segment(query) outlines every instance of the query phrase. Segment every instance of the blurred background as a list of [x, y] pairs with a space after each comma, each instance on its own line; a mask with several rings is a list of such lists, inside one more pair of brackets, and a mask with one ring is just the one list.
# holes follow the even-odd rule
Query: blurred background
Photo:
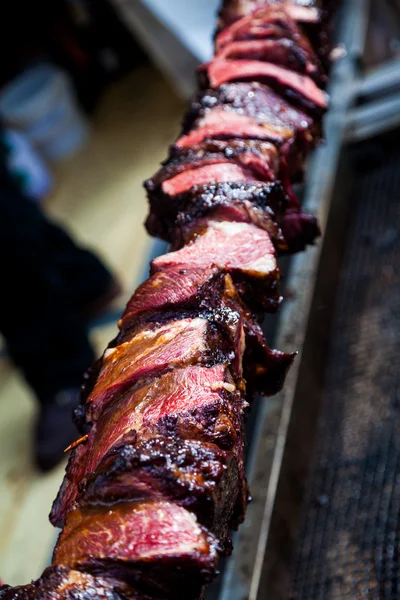
[[[5, 162], [18, 188], [52, 222], [63, 227], [76, 245], [94, 252], [119, 284], [121, 291], [101, 315], [87, 323], [90, 339], [96, 352], [101, 352], [115, 333], [117, 319], [133, 290], [146, 275], [154, 242], [147, 236], [143, 224], [147, 208], [142, 182], [154, 172], [165, 155], [167, 146], [176, 137], [185, 106], [184, 100], [193, 89], [195, 65], [212, 55], [212, 38], [217, 2], [187, 2], [88, 0], [19, 0], [2, 6], [0, 19], [2, 59], [0, 67], [0, 118]], [[60, 483], [65, 465], [64, 461], [48, 473], [42, 473], [35, 463], [35, 429], [41, 408], [34, 391], [10, 359], [3, 339], [1, 343], [0, 383], [0, 578], [12, 584], [24, 583], [37, 576], [48, 562], [56, 534], [48, 522], [47, 515]], [[29, 287], [26, 282], [25, 300], [29, 305]], [[3, 274], [2, 287], [12, 285]]]
[[[0, 119], [4, 166], [16, 189], [47, 219], [61, 226], [77, 246], [95, 255], [110, 275], [111, 291], [99, 310], [88, 313], [84, 323], [95, 354], [100, 353], [116, 331], [116, 322], [129, 296], [147, 273], [149, 258], [159, 249], [146, 233], [143, 224], [147, 209], [142, 181], [154, 173], [165, 154], [167, 146], [177, 135], [185, 104], [195, 85], [194, 68], [212, 56], [212, 37], [219, 0], [42, 0], [14, 0], [1, 7]], [[0, 578], [10, 584], [23, 584], [39, 575], [49, 560], [56, 534], [46, 518], [61, 481], [65, 466], [64, 460], [53, 469], [39, 468], [35, 457], [38, 415], [48, 403], [36, 402], [34, 390], [11, 360], [3, 339], [0, 363]], [[367, 26], [366, 45], [362, 47], [363, 68], [373, 70], [384, 63], [390, 65], [389, 83], [397, 89], [400, 48], [400, 13], [396, 2], [374, 2], [364, 10]], [[391, 128], [398, 126], [399, 106], [391, 106]], [[27, 287], [23, 301], [30, 310], [30, 292]], [[11, 285], [3, 275], [1, 288]], [[22, 283], [25, 277], [22, 271], [18, 276]]]

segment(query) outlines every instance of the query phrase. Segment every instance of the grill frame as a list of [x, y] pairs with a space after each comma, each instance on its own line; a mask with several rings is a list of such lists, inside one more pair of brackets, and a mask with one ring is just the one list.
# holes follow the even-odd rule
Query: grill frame
[[[400, 152], [388, 138], [358, 149], [359, 158], [364, 155], [365, 167], [353, 176], [354, 184], [349, 196], [353, 201], [343, 264], [338, 289], [334, 323], [315, 449], [310, 463], [312, 467], [302, 511], [302, 522], [295, 546], [290, 597], [297, 600], [352, 598], [379, 598], [390, 600], [400, 597], [400, 554], [399, 550], [400, 506], [400, 379], [397, 363], [400, 350], [400, 207]], [[375, 148], [375, 156], [367, 157]]]

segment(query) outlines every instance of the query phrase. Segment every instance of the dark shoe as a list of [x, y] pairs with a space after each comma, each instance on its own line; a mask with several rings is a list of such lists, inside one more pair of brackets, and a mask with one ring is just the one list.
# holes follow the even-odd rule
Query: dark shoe
[[48, 402], [41, 406], [36, 428], [35, 437], [35, 458], [37, 467], [43, 472], [49, 471], [53, 468], [67, 456], [64, 452], [67, 447], [79, 437], [79, 433], [74, 424], [72, 417], [73, 410], [79, 405], [79, 388], [72, 388], [74, 389], [63, 390], [56, 394], [52, 402]]

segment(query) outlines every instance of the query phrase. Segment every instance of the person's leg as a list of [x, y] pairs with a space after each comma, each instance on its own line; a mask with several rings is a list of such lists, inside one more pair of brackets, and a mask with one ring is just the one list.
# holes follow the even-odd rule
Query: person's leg
[[[95, 284], [91, 267], [95, 271], [98, 263], [97, 259], [87, 259], [87, 253], [79, 250], [60, 228], [53, 228], [37, 206], [21, 195], [6, 175], [0, 174], [0, 245], [1, 267], [0, 304], [0, 330], [5, 338], [10, 355], [22, 372], [35, 393], [41, 405], [40, 419], [37, 431], [37, 459], [41, 468], [49, 468], [61, 458], [64, 447], [70, 443], [77, 432], [73, 429], [71, 415], [72, 409], [78, 402], [78, 392], [83, 374], [93, 361], [94, 354], [88, 339], [84, 320], [72, 300], [80, 298], [80, 290], [76, 291], [73, 277], [68, 281], [65, 271], [74, 267], [76, 273], [87, 279], [87, 284]], [[93, 264], [80, 268], [79, 255]], [[59, 256], [64, 256], [69, 268], [63, 269]], [[67, 254], [71, 257], [68, 263]]]
[[21, 195], [13, 186], [5, 184], [0, 186], [0, 246], [1, 264], [0, 329], [6, 340], [12, 358], [21, 369], [41, 402], [46, 402], [48, 397], [63, 388], [78, 385], [83, 372], [94, 358], [86, 333], [84, 323], [71, 302], [73, 292], [65, 282], [64, 276], [55, 259], [49, 234], [50, 224], [43, 216], [39, 208]]
[[72, 238], [62, 228], [51, 222], [45, 220], [44, 233], [44, 242], [51, 253], [49, 257], [49, 267], [63, 280], [59, 283], [64, 286], [66, 297], [71, 304], [76, 307], [77, 312], [85, 315], [90, 312], [91, 306], [97, 305], [99, 298], [106, 298], [117, 293], [119, 286], [110, 272], [99, 259], [92, 252], [78, 246]]

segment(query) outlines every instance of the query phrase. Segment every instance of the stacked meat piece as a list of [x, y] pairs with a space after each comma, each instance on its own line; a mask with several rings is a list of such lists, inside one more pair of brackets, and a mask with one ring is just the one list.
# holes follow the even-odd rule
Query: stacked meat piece
[[229, 529], [243, 521], [248, 495], [243, 463], [245, 415], [255, 392], [270, 396], [280, 390], [295, 355], [269, 349], [259, 324], [263, 313], [276, 311], [280, 303], [277, 253], [298, 251], [313, 243], [319, 233], [315, 218], [304, 214], [290, 184], [302, 178], [304, 160], [320, 138], [321, 117], [326, 108], [326, 49], [321, 51], [321, 36], [315, 35], [321, 23], [321, 11], [313, 2], [238, 0], [226, 2], [221, 17], [214, 60], [198, 69], [202, 90], [194, 99], [183, 122], [183, 129], [161, 170], [146, 183], [151, 209], [146, 225], [150, 233], [171, 242], [171, 252], [152, 261], [151, 275], [133, 295], [119, 324], [119, 333], [85, 379], [82, 405], [75, 417], [83, 435], [71, 453], [64, 481], [51, 511], [51, 523], [63, 528], [53, 555], [53, 564], [36, 583], [20, 588], [0, 587], [0, 598], [189, 600], [199, 598], [205, 585], [215, 576], [220, 554], [230, 552]]

